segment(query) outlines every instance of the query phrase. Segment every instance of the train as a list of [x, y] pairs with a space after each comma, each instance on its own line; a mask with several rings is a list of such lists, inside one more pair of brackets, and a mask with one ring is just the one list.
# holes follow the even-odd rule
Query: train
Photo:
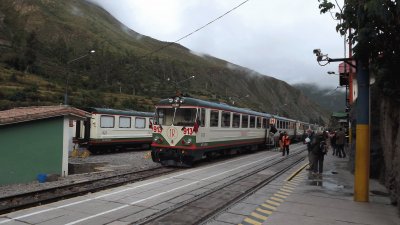
[[129, 110], [123, 110], [104, 108], [85, 108], [84, 110], [90, 114], [90, 118], [85, 121], [77, 121], [74, 128], [75, 132], [73, 142], [79, 146], [87, 149], [92, 153], [100, 153], [124, 150], [131, 148], [138, 148], [149, 149], [152, 141], [152, 131], [151, 127], [154, 114], [153, 112], [144, 112]]
[[291, 139], [295, 141], [304, 140], [307, 129], [312, 129], [316, 131], [323, 128], [319, 126], [287, 118], [228, 105], [224, 103], [218, 103], [189, 97], [177, 96], [172, 98], [162, 99], [156, 106], [155, 115], [152, 126], [153, 138], [151, 146], [151, 154], [152, 160], [165, 166], [174, 166], [191, 167], [194, 163], [203, 159], [212, 158], [218, 155], [227, 155], [253, 151], [274, 145], [278, 142], [279, 132], [287, 132]]

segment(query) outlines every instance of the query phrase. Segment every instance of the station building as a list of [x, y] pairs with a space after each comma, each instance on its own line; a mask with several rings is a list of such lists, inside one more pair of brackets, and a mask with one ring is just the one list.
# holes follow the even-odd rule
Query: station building
[[49, 106], [31, 107], [15, 108], [10, 110], [0, 111], [0, 178], [0, 185], [18, 183], [23, 183], [36, 180], [39, 174], [54, 174], [64, 176], [68, 176], [68, 153], [72, 147], [72, 127], [75, 120], [84, 120], [89, 116], [86, 112], [73, 107], [60, 105], [61, 106]]

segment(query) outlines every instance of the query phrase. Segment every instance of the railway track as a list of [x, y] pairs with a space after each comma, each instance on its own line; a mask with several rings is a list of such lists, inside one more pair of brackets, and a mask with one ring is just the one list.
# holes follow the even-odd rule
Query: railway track
[[180, 169], [172, 168], [160, 167], [151, 169], [125, 173], [78, 183], [36, 191], [19, 194], [0, 198], [0, 215], [17, 210], [60, 200], [106, 189], [150, 178], [174, 172]]
[[[204, 223], [226, 209], [230, 207], [237, 202], [250, 195], [275, 179], [303, 160], [306, 156], [305, 152], [299, 152], [290, 155], [290, 157], [280, 158], [269, 163], [253, 171], [249, 174], [244, 174], [232, 180], [191, 199], [175, 206], [162, 211], [150, 217], [137, 222], [134, 224], [186, 224], [200, 224]], [[273, 170], [275, 173], [264, 174], [258, 173], [266, 169]]]

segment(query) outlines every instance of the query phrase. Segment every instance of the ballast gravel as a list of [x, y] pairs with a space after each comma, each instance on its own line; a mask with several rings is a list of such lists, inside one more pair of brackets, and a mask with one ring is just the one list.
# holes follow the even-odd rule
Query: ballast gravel
[[150, 151], [135, 151], [98, 155], [91, 155], [85, 158], [75, 157], [77, 158], [69, 157], [69, 163], [76, 164], [102, 164], [103, 166], [96, 168], [96, 171], [86, 173], [69, 175], [64, 177], [60, 177], [55, 181], [40, 183], [37, 181], [33, 181], [28, 183], [24, 183], [7, 185], [0, 185], [0, 197], [11, 196], [13, 195], [51, 188], [84, 181], [107, 177], [127, 172], [145, 170], [160, 167], [160, 164], [153, 162], [150, 156]]

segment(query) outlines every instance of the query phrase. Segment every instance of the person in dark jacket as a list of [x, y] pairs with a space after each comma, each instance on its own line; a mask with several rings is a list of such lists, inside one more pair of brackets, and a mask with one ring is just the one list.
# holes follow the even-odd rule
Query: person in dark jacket
[[311, 146], [311, 150], [314, 158], [313, 167], [313, 171], [312, 169], [313, 174], [319, 178], [322, 178], [323, 168], [324, 155], [327, 153], [327, 148], [326, 139], [324, 135], [325, 134], [319, 134], [315, 136], [315, 137], [312, 141]]
[[346, 141], [345, 138], [345, 134], [342, 128], [340, 128], [338, 132], [336, 134], [336, 141], [337, 149], [339, 157], [340, 158], [345, 158], [346, 156], [345, 149], [344, 151], [344, 146]]
[[308, 154], [309, 162], [309, 166], [308, 170], [312, 172], [313, 171], [313, 167], [314, 159], [312, 152], [311, 143], [314, 137], [314, 132], [311, 130], [307, 130], [307, 135], [308, 135], [306, 139], [305, 138], [305, 142], [307, 145]]
[[337, 153], [336, 138], [336, 133], [334, 130], [331, 134], [330, 141], [332, 149], [332, 155], [335, 155], [336, 151]]

